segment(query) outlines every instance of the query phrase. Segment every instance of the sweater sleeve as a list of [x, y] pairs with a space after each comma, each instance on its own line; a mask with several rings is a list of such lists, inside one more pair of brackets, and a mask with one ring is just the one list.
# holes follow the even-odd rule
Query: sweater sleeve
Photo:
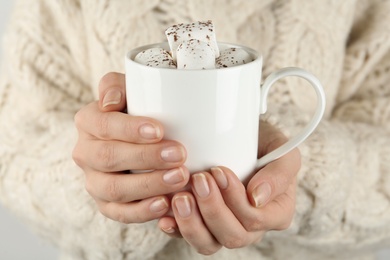
[[3, 68], [0, 83], [0, 202], [18, 216], [38, 233], [51, 240], [67, 254], [70, 259], [149, 259], [168, 242], [168, 238], [159, 231], [154, 222], [136, 225], [123, 225], [105, 218], [98, 211], [93, 201], [85, 191], [83, 173], [73, 162], [71, 155], [77, 136], [73, 121], [75, 112], [93, 99], [90, 83], [82, 11], [79, 4], [67, 4], [65, 8], [61, 8], [60, 1], [40, 1], [33, 0], [17, 2], [5, 41]]
[[[388, 72], [390, 67], [390, 33], [388, 27], [390, 4], [380, 1], [358, 1], [356, 7], [354, 21], [346, 41], [345, 57], [340, 70], [341, 80], [331, 113], [322, 122], [313, 134], [300, 146], [303, 161], [299, 179], [296, 216], [290, 229], [285, 232], [277, 232], [270, 234], [274, 253], [281, 259], [351, 259], [358, 259], [380, 247], [388, 246], [390, 239], [390, 114], [389, 106], [390, 96], [390, 76]], [[280, 120], [290, 125], [299, 122], [307, 122], [302, 113], [291, 109]], [[294, 252], [295, 257], [291, 258], [290, 252]], [[295, 254], [297, 247], [301, 249]]]

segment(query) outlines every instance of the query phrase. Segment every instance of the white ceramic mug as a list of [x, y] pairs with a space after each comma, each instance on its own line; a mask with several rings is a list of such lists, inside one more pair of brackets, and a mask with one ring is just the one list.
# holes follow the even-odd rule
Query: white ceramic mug
[[[253, 56], [254, 61], [246, 64], [222, 69], [200, 70], [183, 70], [149, 67], [138, 63], [133, 60], [138, 53], [144, 50], [155, 47], [162, 47], [169, 50], [168, 43], [159, 43], [136, 48], [127, 53], [125, 61], [126, 71], [126, 83], [127, 107], [129, 115], [151, 117], [160, 121], [164, 126], [165, 134], [164, 138], [176, 140], [182, 143], [187, 151], [187, 160], [185, 164], [191, 172], [207, 170], [214, 166], [225, 166], [231, 169], [242, 180], [261, 167], [291, 151], [307, 138], [314, 130], [322, 118], [325, 108], [325, 96], [320, 82], [315, 76], [299, 68], [285, 68], [270, 74], [260, 88], [262, 64], [262, 57], [255, 50], [242, 46], [223, 43], [219, 43], [220, 49], [231, 47], [243, 48]], [[266, 100], [270, 88], [276, 80], [288, 76], [296, 76], [306, 79], [315, 89], [317, 96], [317, 107], [312, 119], [302, 131], [283, 145], [275, 150], [259, 159], [257, 159], [259, 122], [260, 115], [266, 112], [267, 106]]]

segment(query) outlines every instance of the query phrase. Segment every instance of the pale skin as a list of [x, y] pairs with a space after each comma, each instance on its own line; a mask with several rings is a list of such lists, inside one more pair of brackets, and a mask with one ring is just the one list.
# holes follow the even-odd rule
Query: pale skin
[[[201, 254], [208, 255], [215, 253], [222, 247], [231, 248], [245, 247], [261, 240], [266, 231], [273, 230], [282, 230], [289, 227], [295, 211], [296, 183], [296, 176], [300, 168], [300, 152], [295, 149], [279, 159], [270, 163], [255, 173], [245, 185], [227, 167], [217, 166], [207, 171], [190, 174], [185, 165], [186, 149], [177, 141], [164, 139], [164, 129], [161, 123], [151, 118], [131, 116], [123, 112], [126, 107], [124, 75], [119, 73], [108, 73], [101, 80], [99, 86], [99, 100], [86, 105], [75, 115], [75, 123], [79, 133], [79, 138], [73, 153], [74, 161], [85, 171], [86, 189], [96, 202], [101, 213], [111, 219], [124, 223], [143, 223], [158, 218], [158, 227], [169, 236], [183, 238]], [[259, 143], [259, 156], [265, 155], [288, 140], [279, 130], [267, 123], [261, 121], [261, 136]], [[156, 168], [153, 172], [140, 172], [128, 174], [129, 170], [136, 171]]]

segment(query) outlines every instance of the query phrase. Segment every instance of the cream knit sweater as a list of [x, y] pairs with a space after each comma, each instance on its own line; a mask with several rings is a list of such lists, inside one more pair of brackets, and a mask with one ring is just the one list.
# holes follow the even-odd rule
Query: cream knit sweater
[[[292, 66], [303, 67], [316, 75], [323, 83], [327, 97], [326, 117], [313, 135], [300, 147], [303, 158], [303, 165], [298, 177], [299, 181], [296, 215], [290, 228], [286, 231], [270, 232], [262, 242], [253, 246], [236, 250], [222, 250], [209, 259], [367, 259], [373, 250], [390, 243], [390, 1], [370, 0], [263, 0], [202, 0], [186, 1], [164, 0], [132, 0], [122, 1], [70, 0], [64, 1], [24, 0], [17, 3], [4, 45], [4, 59], [0, 83], [0, 201], [47, 239], [52, 240], [63, 252], [62, 259], [204, 259], [181, 240], [171, 239], [156, 228], [156, 222], [134, 225], [125, 225], [110, 220], [101, 215], [85, 190], [83, 172], [72, 162], [71, 155], [77, 136], [73, 121], [74, 114], [83, 106], [97, 98], [97, 82], [108, 71], [124, 71], [124, 52], [134, 47], [164, 40], [164, 29], [175, 23], [209, 19], [214, 20], [218, 40], [247, 45], [260, 51], [264, 57], [264, 76], [281, 67]], [[281, 127], [289, 135], [296, 133], [308, 122], [315, 107], [315, 94], [304, 81], [293, 78], [281, 82], [271, 90], [268, 119]]]

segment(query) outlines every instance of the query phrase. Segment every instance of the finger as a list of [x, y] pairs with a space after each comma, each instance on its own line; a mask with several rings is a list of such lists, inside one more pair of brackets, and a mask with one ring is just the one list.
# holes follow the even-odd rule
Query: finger
[[82, 166], [84, 170], [88, 170], [90, 168], [96, 171], [105, 172], [118, 172], [128, 170], [139, 170], [162, 169], [167, 169], [181, 166], [185, 162], [186, 156], [186, 150], [180, 143], [168, 140], [160, 142], [156, 144], [135, 144], [116, 141], [109, 141], [91, 140], [84, 144], [79, 144], [73, 153], [73, 157], [78, 164]]
[[[248, 195], [252, 204], [256, 207], [261, 207], [265, 205], [281, 194], [283, 194], [296, 177], [297, 174], [301, 166], [301, 158], [299, 150], [295, 148], [284, 156], [268, 164], [252, 177], [247, 186]], [[261, 121], [261, 128], [262, 138], [260, 138], [259, 151], [260, 156], [267, 154], [281, 146], [288, 141], [287, 137], [277, 128], [267, 122]]]
[[199, 212], [196, 206], [195, 200], [191, 193], [186, 192], [182, 192], [175, 195], [172, 200], [172, 207], [177, 224], [179, 228], [180, 232], [183, 237], [190, 245], [196, 249], [198, 253], [205, 255], [210, 255], [218, 251], [222, 246], [218, 243], [205, 225]]
[[103, 76], [99, 84], [99, 109], [104, 112], [113, 111], [122, 111], [126, 108], [125, 83], [125, 75], [120, 73], [110, 72]]
[[167, 217], [163, 216], [165, 217], [160, 218], [158, 222], [158, 226], [164, 233], [173, 238], [182, 238], [182, 236], [175, 220], [173, 217]]
[[156, 196], [163, 194], [168, 194], [180, 190], [188, 183], [189, 177], [189, 171], [184, 167], [167, 170], [169, 171], [158, 171], [147, 173], [128, 174], [93, 172], [88, 172], [86, 175], [86, 189], [91, 196], [103, 201], [110, 202], [124, 203]]
[[286, 191], [290, 185], [295, 179], [300, 168], [300, 154], [298, 150], [299, 149], [295, 149], [278, 159], [272, 162], [267, 165], [254, 175], [247, 185], [247, 189], [249, 196], [251, 202], [253, 206], [257, 207], [261, 207], [267, 204], [268, 202], [273, 200], [280, 195], [286, 192]]
[[100, 212], [105, 216], [115, 221], [127, 224], [134, 223], [143, 223], [152, 220], [156, 219], [164, 215], [169, 209], [169, 203], [167, 198], [162, 196], [157, 197], [145, 199], [138, 202], [122, 203], [109, 202], [105, 202], [97, 200], [97, 202]]
[[247, 196], [246, 190], [244, 186], [240, 181], [236, 175], [229, 169], [225, 167], [215, 167], [210, 170], [216, 182], [220, 189], [222, 197], [224, 198], [224, 201], [229, 208], [234, 214], [247, 231], [252, 232], [266, 230], [266, 224], [264, 220], [265, 215], [263, 211], [252, 206]]
[[294, 180], [288, 188], [286, 192], [277, 197], [266, 205], [265, 207], [261, 209], [263, 211], [264, 215], [263, 219], [266, 230], [284, 230], [288, 228], [291, 224], [294, 215], [296, 202], [296, 181]]
[[[229, 249], [240, 248], [248, 245], [257, 240], [261, 234], [248, 232], [227, 205], [226, 205], [218, 187], [213, 178], [210, 174], [205, 172], [206, 173], [197, 173], [192, 175], [192, 185], [197, 204], [203, 220], [210, 231], [221, 245]], [[245, 198], [245, 191], [244, 194], [238, 194], [236, 195]]]
[[160, 141], [162, 138], [164, 133], [163, 127], [158, 121], [151, 118], [141, 117], [134, 117], [124, 113], [118, 112], [102, 112], [99, 110], [97, 102], [93, 102], [82, 109], [75, 115], [75, 124], [79, 132], [84, 132], [96, 138], [104, 140], [117, 140], [134, 143], [154, 143]]
[[284, 229], [290, 224], [294, 214], [295, 204], [295, 182], [294, 180], [286, 191], [286, 192], [264, 206], [260, 208], [256, 208], [252, 206], [249, 200], [244, 186], [233, 172], [227, 168], [223, 167], [216, 167], [212, 169], [212, 174], [220, 190], [225, 203], [234, 214], [247, 231], [252, 232]]

